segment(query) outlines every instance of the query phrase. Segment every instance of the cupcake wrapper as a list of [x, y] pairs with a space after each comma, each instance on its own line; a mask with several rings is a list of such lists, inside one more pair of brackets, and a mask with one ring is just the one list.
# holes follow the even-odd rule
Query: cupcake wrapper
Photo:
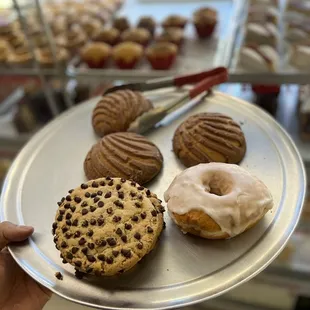
[[148, 57], [148, 61], [149, 61], [151, 65], [154, 70], [169, 70], [175, 61], [176, 57], [175, 55], [167, 55], [169, 56], [155, 57]]
[[217, 24], [210, 25], [203, 25], [195, 24], [196, 32], [199, 38], [207, 38], [211, 37], [215, 29], [216, 25]]
[[115, 63], [118, 68], [127, 70], [129, 69], [133, 69], [137, 64], [139, 59], [132, 60], [131, 62], [127, 62], [119, 59], [114, 61], [116, 62]]
[[97, 61], [99, 60], [93, 61], [95, 60], [88, 60], [84, 62], [88, 65], [89, 68], [93, 69], [97, 69], [104, 68], [107, 62], [107, 59], [100, 59], [102, 60]]

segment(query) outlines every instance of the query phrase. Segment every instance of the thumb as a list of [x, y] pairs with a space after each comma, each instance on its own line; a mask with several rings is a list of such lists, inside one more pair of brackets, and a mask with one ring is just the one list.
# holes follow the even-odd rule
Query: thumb
[[17, 242], [22, 241], [26, 239], [30, 236], [31, 236], [34, 230], [33, 227], [27, 226], [18, 226], [9, 222], [4, 222], [0, 223], [0, 251], [11, 242]]

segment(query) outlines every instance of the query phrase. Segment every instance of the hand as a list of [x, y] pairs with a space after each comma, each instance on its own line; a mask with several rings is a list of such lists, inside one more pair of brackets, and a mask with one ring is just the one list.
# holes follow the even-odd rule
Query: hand
[[0, 310], [41, 310], [44, 306], [51, 296], [51, 292], [41, 286], [25, 273], [16, 263], [5, 247], [10, 243], [24, 240], [31, 236], [34, 230], [32, 227], [26, 226], [18, 226], [8, 222], [2, 222], [0, 225]]

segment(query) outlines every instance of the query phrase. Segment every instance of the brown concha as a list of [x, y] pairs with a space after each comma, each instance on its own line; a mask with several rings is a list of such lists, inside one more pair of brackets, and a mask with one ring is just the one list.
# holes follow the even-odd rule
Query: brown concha
[[246, 143], [244, 135], [240, 126], [234, 120], [227, 116], [217, 113], [200, 113], [190, 117], [181, 124], [177, 129], [174, 135], [173, 142], [173, 149], [176, 155], [185, 166], [190, 167], [201, 163], [220, 162], [235, 164], [240, 162], [244, 157], [246, 150]]
[[145, 184], [155, 177], [161, 170], [163, 162], [163, 158], [161, 153], [155, 145], [143, 136], [134, 133], [126, 132], [121, 133], [113, 133], [102, 138], [98, 143], [94, 145], [88, 153], [84, 163], [84, 170], [88, 179], [95, 179], [108, 176], [113, 177], [118, 177], [132, 180], [140, 184]]
[[130, 125], [137, 117], [146, 112], [152, 108], [152, 103], [147, 99], [139, 92], [135, 92], [130, 90], [121, 90], [108, 94], [102, 97], [95, 108], [93, 112], [92, 119], [92, 124], [95, 131], [101, 137], [108, 134], [116, 132], [122, 132], [127, 131]]

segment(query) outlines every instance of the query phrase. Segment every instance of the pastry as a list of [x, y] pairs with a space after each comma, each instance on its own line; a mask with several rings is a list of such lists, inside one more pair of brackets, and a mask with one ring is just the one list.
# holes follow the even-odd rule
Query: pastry
[[84, 162], [84, 170], [88, 179], [94, 179], [105, 176], [118, 177], [132, 180], [142, 185], [148, 182], [156, 176], [161, 170], [163, 162], [163, 158], [158, 148], [146, 138], [138, 134], [127, 132], [119, 132], [104, 136], [98, 143], [94, 145], [88, 153]]
[[113, 20], [113, 27], [117, 29], [121, 32], [122, 32], [130, 28], [130, 24], [127, 18], [125, 17], [118, 17]]
[[134, 42], [142, 45], [145, 46], [149, 43], [151, 36], [148, 30], [147, 30], [143, 28], [132, 28], [124, 31], [121, 35], [121, 40], [124, 42]]
[[279, 10], [274, 7], [270, 6], [271, 7], [260, 6], [262, 5], [257, 5], [249, 8], [247, 19], [248, 24], [249, 23], [259, 23], [261, 24], [272, 23], [277, 25], [279, 22]]
[[[35, 54], [36, 52], [36, 58], [42, 68], [53, 68], [55, 65], [52, 52], [49, 48], [43, 48], [39, 49], [36, 49]], [[69, 59], [69, 54], [67, 50], [63, 48], [57, 48], [56, 53], [56, 59], [60, 67], [64, 68]]]
[[179, 15], [169, 15], [167, 18], [166, 17], [162, 23], [162, 27], [165, 28], [176, 27], [184, 29], [187, 23], [187, 18], [184, 17]]
[[152, 108], [152, 103], [147, 99], [139, 92], [135, 92], [130, 90], [120, 90], [103, 96], [96, 106], [93, 112], [92, 119], [92, 124], [95, 131], [101, 137], [110, 133], [127, 131], [130, 125], [137, 117], [146, 112]]
[[246, 143], [244, 135], [240, 126], [229, 117], [218, 113], [200, 113], [190, 117], [181, 124], [177, 129], [173, 138], [173, 149], [175, 154], [186, 167], [193, 166], [202, 163], [217, 162], [230, 163], [235, 164], [240, 162], [244, 157], [246, 150]]
[[104, 28], [106, 29], [102, 29], [94, 38], [94, 41], [102, 42], [108, 44], [112, 46], [117, 44], [120, 40], [120, 33], [118, 29], [114, 28]]
[[289, 0], [288, 2], [287, 0], [287, 11], [301, 13], [301, 14], [309, 16], [310, 14], [310, 2], [308, 1], [293, 0]]
[[248, 23], [246, 27], [245, 39], [245, 43], [248, 44], [269, 45], [274, 47], [277, 46], [278, 38], [278, 31], [276, 26], [272, 23], [261, 24], [257, 23]]
[[241, 48], [239, 58], [239, 66], [246, 70], [250, 71], [259, 72], [276, 72], [278, 68], [279, 64], [279, 56], [277, 52], [273, 47], [266, 45], [254, 46], [256, 45], [246, 45]]
[[170, 28], [164, 29], [162, 33], [156, 37], [156, 42], [168, 42], [172, 43], [176, 45], [180, 48], [184, 40], [184, 31], [181, 29], [176, 27], [172, 27]]
[[177, 46], [175, 44], [168, 42], [159, 42], [161, 43], [156, 43], [153, 45], [147, 48], [146, 52], [146, 56], [151, 65], [153, 69], [158, 70], [169, 70], [175, 61], [178, 50]]
[[195, 11], [193, 17], [193, 21], [196, 31], [197, 34], [199, 38], [206, 38], [210, 37], [213, 33], [217, 24], [217, 11], [213, 9], [206, 7], [199, 9]]
[[270, 192], [264, 183], [243, 168], [239, 166], [231, 164], [215, 163], [201, 164], [187, 169], [178, 175], [173, 181], [164, 195], [170, 217], [180, 228], [184, 233], [188, 233], [209, 239], [224, 239], [231, 238], [240, 234], [252, 227], [262, 219], [267, 212], [273, 208], [273, 199]]
[[95, 37], [100, 31], [102, 27], [102, 23], [97, 19], [89, 16], [88, 15], [84, 15], [79, 18], [79, 23], [82, 27], [88, 37], [91, 38]]
[[293, 45], [291, 54], [290, 59], [290, 63], [295, 67], [301, 70], [309, 71], [310, 69], [310, 42], [305, 42], [303, 43], [298, 43]]
[[155, 31], [156, 27], [156, 23], [152, 17], [150, 16], [143, 16], [138, 20], [137, 27], [139, 28], [143, 28], [147, 30], [148, 30], [152, 37], [153, 36], [154, 36]]
[[89, 68], [103, 68], [105, 65], [111, 54], [111, 50], [110, 46], [104, 43], [100, 42], [91, 42], [82, 48], [81, 53], [81, 59], [87, 64]]
[[81, 272], [98, 276], [111, 276], [125, 272], [133, 267], [147, 254], [154, 248], [163, 229], [163, 215], [164, 209], [156, 195], [134, 182], [123, 179], [106, 177], [85, 183], [73, 190], [61, 199], [52, 228], [55, 246], [60, 252], [64, 263], [69, 263]]
[[30, 67], [32, 65], [33, 59], [32, 55], [27, 48], [20, 48], [8, 54], [7, 62], [9, 66], [20, 68]]
[[310, 27], [308, 23], [304, 20], [303, 21], [297, 22], [293, 22], [289, 23], [286, 32], [286, 39], [291, 42], [294, 43], [300, 43], [309, 42], [310, 40]]
[[140, 44], [132, 42], [122, 42], [124, 43], [120, 43], [113, 48], [112, 56], [115, 63], [120, 69], [133, 69], [137, 64], [142, 57], [143, 55], [143, 48]]

